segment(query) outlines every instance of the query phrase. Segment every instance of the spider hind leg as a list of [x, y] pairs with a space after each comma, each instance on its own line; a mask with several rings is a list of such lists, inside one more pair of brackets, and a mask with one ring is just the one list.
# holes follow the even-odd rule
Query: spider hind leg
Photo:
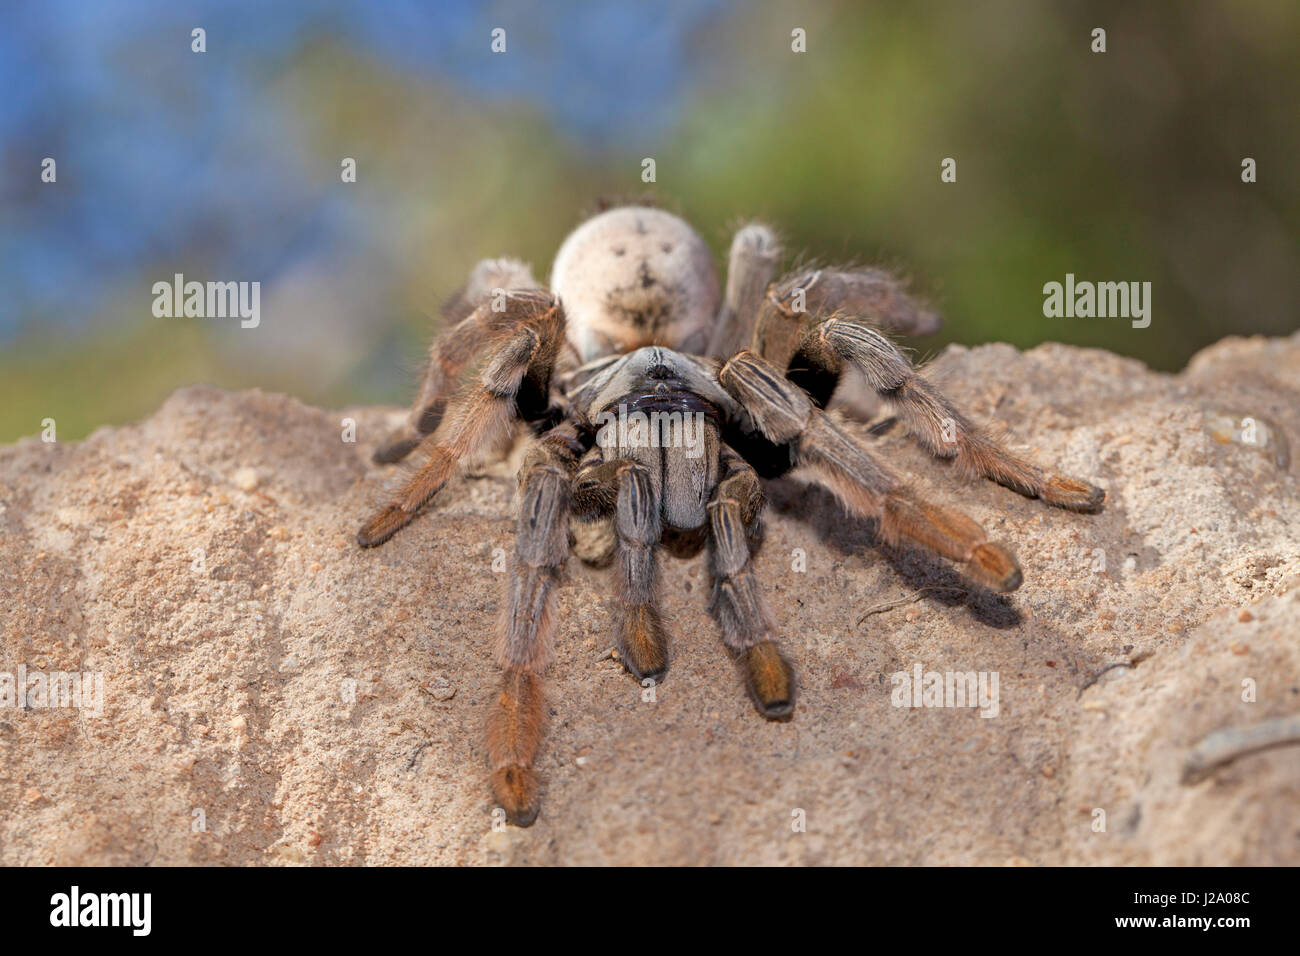
[[962, 565], [966, 574], [977, 582], [998, 591], [1014, 590], [1022, 583], [1022, 575], [1013, 555], [1005, 547], [989, 541], [979, 524], [961, 512], [924, 500], [874, 459], [859, 439], [844, 428], [838, 414], [819, 410], [803, 390], [785, 378], [765, 359], [745, 350], [720, 367], [718, 381], [739, 402], [767, 441], [784, 448], [792, 467], [804, 469], [809, 476], [833, 492], [851, 513], [878, 520], [883, 538], [896, 544], [905, 539]]
[[967, 418], [938, 388], [915, 371], [910, 361], [888, 338], [860, 321], [833, 317], [810, 326], [801, 337], [791, 362], [792, 381], [802, 376], [810, 381], [837, 379], [848, 365], [856, 369], [880, 398], [895, 410], [907, 431], [935, 458], [953, 459], [969, 475], [986, 478], [1028, 497], [1037, 498], [1058, 507], [1090, 514], [1102, 510], [1105, 491], [1086, 482], [1050, 471], [1014, 454], [990, 434]]

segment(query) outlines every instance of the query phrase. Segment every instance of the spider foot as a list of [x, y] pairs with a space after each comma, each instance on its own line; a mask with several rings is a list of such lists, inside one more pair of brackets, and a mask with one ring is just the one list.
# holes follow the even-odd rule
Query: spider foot
[[358, 531], [357, 540], [362, 547], [375, 547], [387, 541], [399, 530], [414, 519], [414, 515], [394, 506], [388, 506], [374, 516]]
[[1003, 546], [985, 541], [974, 548], [966, 565], [969, 575], [978, 582], [996, 591], [1005, 593], [1016, 590], [1023, 582], [1023, 574], [1015, 558]]
[[793, 715], [796, 694], [793, 670], [773, 641], [763, 641], [744, 650], [742, 661], [744, 666], [747, 688], [756, 707], [763, 716], [771, 720], [787, 720]]
[[619, 622], [618, 633], [618, 645], [621, 659], [627, 669], [639, 682], [647, 679], [657, 682], [666, 674], [668, 663], [666, 634], [656, 608], [652, 605], [644, 604], [627, 607]]
[[1096, 513], [1102, 510], [1106, 495], [1105, 490], [1082, 481], [1062, 476], [1052, 476], [1045, 482], [1041, 497], [1048, 503], [1070, 510], [1086, 513]]
[[541, 739], [545, 708], [540, 680], [537, 675], [525, 669], [511, 667], [505, 670], [500, 691], [489, 714], [488, 729], [488, 749], [494, 769], [491, 776], [492, 787], [498, 803], [505, 811], [508, 822], [525, 828], [534, 822], [540, 809], [540, 778], [532, 766]]
[[494, 771], [491, 778], [492, 788], [499, 804], [505, 810], [507, 822], [520, 827], [529, 827], [535, 822], [540, 810], [538, 775], [532, 768], [510, 765]]

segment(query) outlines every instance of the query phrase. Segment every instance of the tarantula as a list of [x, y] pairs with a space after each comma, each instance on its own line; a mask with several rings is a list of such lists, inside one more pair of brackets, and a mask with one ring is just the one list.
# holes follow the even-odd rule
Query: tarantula
[[638, 680], [662, 678], [669, 660], [657, 584], [658, 551], [709, 550], [710, 608], [760, 714], [786, 720], [795, 708], [795, 675], [775, 642], [777, 628], [750, 567], [765, 503], [762, 481], [794, 470], [831, 490], [851, 513], [875, 520], [885, 542], [911, 542], [957, 563], [970, 579], [998, 592], [1015, 590], [1023, 578], [1014, 556], [964, 513], [923, 499], [879, 462], [828, 403], [838, 390], [865, 384], [931, 454], [1021, 493], [1073, 511], [1095, 512], [1103, 505], [1104, 491], [1017, 457], [965, 417], [880, 331], [929, 332], [939, 320], [906, 294], [900, 281], [877, 269], [806, 268], [773, 282], [781, 250], [774, 232], [760, 223], [745, 225], [734, 237], [723, 296], [708, 247], [686, 221], [659, 209], [626, 205], [597, 214], [568, 235], [556, 255], [548, 291], [515, 259], [484, 260], [451, 302], [408, 424], [375, 453], [377, 463], [395, 462], [420, 446], [428, 459], [358, 532], [362, 547], [380, 545], [413, 520], [464, 460], [506, 443], [520, 421], [534, 429], [519, 475], [517, 534], [497, 646], [504, 682], [490, 709], [487, 739], [495, 795], [511, 823], [528, 827], [539, 812], [539, 778], [533, 767], [542, 734], [544, 703], [540, 676], [552, 656], [553, 594], [571, 548], [592, 564], [611, 559], [620, 600], [614, 629], [622, 662]]

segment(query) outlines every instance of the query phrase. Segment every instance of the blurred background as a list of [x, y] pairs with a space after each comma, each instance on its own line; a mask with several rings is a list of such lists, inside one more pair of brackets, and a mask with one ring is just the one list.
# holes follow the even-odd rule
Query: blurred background
[[[1107, 348], [1171, 371], [1224, 334], [1285, 334], [1300, 325], [1300, 123], [1300, 5], [1292, 0], [872, 2], [422, 2], [413, 0], [232, 2], [48, 0], [4, 4], [0, 25], [0, 442], [40, 432], [42, 418], [56, 418], [60, 440], [147, 415], [176, 386], [198, 382], [284, 391], [321, 405], [407, 401], [440, 307], [479, 257], [512, 254], [532, 262], [541, 280], [563, 235], [604, 199], [650, 197], [691, 220], [723, 261], [732, 228], [758, 216], [779, 227], [791, 252], [898, 267], [946, 316], [944, 332], [909, 344], [924, 358], [948, 342], [1008, 341], [1025, 348], [1050, 340]], [[1139, 330], [1123, 319], [1045, 319], [1042, 286], [1070, 272], [1080, 279], [1152, 282], [1152, 325]], [[152, 285], [180, 271], [187, 279], [261, 282], [261, 326], [243, 330], [236, 319], [154, 318]], [[940, 182], [942, 158], [957, 159], [957, 183]], [[656, 159], [657, 183], [641, 182], [642, 157]], [[57, 183], [40, 182], [43, 158], [57, 160]], [[1241, 182], [1242, 158], [1256, 159], [1258, 182]], [[1093, 28], [1106, 29], [1107, 53], [1091, 53]], [[357, 160], [357, 182], [340, 181], [343, 158]], [[191, 53], [192, 28], [206, 30], [206, 53]], [[806, 30], [807, 53], [791, 52], [793, 28]], [[506, 30], [506, 53], [491, 53], [491, 31]]]

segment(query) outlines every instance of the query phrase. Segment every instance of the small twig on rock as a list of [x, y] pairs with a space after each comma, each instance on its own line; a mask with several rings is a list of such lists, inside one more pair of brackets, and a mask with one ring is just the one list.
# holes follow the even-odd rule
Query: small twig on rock
[[405, 769], [409, 771], [413, 768], [422, 751], [431, 745], [432, 741], [425, 741], [417, 747], [411, 756]]
[[1218, 768], [1243, 756], [1270, 748], [1300, 743], [1300, 714], [1266, 721], [1242, 728], [1229, 728], [1213, 732], [1207, 736], [1188, 753], [1182, 773], [1182, 783], [1189, 786], [1207, 778]]
[[940, 592], [944, 591], [962, 594], [967, 593], [963, 588], [934, 586], [921, 588], [911, 596], [869, 608], [857, 622], [860, 626], [866, 618], [871, 615], [885, 612], [921, 600], [927, 593]]
[[1076, 699], [1080, 698], [1085, 690], [1092, 686], [1106, 673], [1117, 668], [1134, 668], [1139, 664], [1152, 656], [1152, 652], [1148, 651], [1134, 655], [1130, 660], [1113, 663], [1103, 668], [1094, 674], [1080, 686]]

